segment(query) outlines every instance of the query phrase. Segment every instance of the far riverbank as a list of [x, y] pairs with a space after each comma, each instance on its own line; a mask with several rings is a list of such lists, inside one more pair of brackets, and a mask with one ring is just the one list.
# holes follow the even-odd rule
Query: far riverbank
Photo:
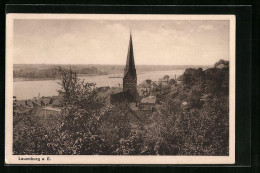
[[[54, 80], [58, 80], [58, 78], [13, 78], [13, 82], [28, 81], [39, 81]], [[101, 76], [103, 75], [97, 74], [78, 74], [79, 77], [90, 76]]]

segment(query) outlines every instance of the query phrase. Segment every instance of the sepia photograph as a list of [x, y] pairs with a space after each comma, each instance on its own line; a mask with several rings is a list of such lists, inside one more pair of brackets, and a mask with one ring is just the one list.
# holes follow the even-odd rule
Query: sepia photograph
[[6, 120], [5, 124], [6, 134], [6, 163], [11, 164], [235, 164], [235, 15], [132, 15], [110, 14], [7, 14], [6, 21], [7, 30], [6, 37]]

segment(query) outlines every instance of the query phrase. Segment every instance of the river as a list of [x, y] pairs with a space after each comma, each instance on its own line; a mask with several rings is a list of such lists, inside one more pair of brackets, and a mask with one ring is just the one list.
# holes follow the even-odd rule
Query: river
[[[40, 93], [40, 96], [54, 96], [58, 94], [57, 90], [61, 89], [59, 83], [58, 85], [58, 80], [44, 80], [42, 81], [17, 81], [13, 83], [13, 88], [14, 96], [16, 96], [18, 100], [25, 99], [30, 99], [39, 95], [37, 94]], [[153, 81], [157, 81], [165, 75], [169, 75], [171, 79], [173, 77], [182, 75], [185, 70], [172, 70], [170, 71], [151, 71], [143, 73], [137, 74], [137, 84], [139, 84], [144, 81], [144, 80], [149, 79]], [[98, 76], [82, 76], [78, 77], [85, 80], [85, 82], [95, 82], [97, 87], [106, 86], [111, 86], [109, 87], [117, 86], [121, 85], [123, 83], [123, 79], [121, 78], [109, 78], [109, 76], [114, 76], [112, 75], [102, 75]], [[120, 75], [122, 76], [122, 74], [115, 74], [115, 76]]]

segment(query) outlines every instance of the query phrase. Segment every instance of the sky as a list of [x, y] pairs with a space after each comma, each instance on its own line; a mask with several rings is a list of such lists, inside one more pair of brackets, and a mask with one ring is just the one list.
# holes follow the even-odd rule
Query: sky
[[14, 63], [17, 64], [118, 64], [122, 65], [126, 63], [127, 51], [129, 42], [130, 28], [132, 33], [133, 44], [135, 61], [136, 65], [212, 65], [220, 59], [229, 60], [229, 21], [207, 20], [200, 21], [196, 20], [123, 20], [59, 19], [14, 19], [13, 41], [14, 45]]

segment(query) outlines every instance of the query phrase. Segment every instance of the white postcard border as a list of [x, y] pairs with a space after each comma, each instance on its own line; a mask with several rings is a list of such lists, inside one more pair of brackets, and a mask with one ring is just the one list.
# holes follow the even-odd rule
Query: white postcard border
[[[6, 82], [5, 84], [6, 88], [5, 95], [6, 93], [5, 106], [5, 163], [8, 164], [234, 164], [235, 162], [235, 15], [158, 15], [144, 14], [140, 15], [132, 14], [123, 15], [119, 14], [27, 14], [23, 13], [19, 14], [13, 13], [6, 14]], [[95, 20], [99, 19], [110, 20], [230, 20], [230, 44], [229, 48], [230, 56], [230, 74], [229, 100], [229, 156], [137, 156], [95, 155], [12, 155], [13, 135], [13, 61], [13, 19], [84, 19]], [[38, 158], [35, 160], [19, 160], [19, 158]]]

